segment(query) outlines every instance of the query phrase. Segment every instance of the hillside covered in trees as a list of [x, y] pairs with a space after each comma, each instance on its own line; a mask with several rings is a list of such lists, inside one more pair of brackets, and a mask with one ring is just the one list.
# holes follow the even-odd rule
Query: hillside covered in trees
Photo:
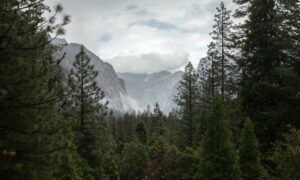
[[174, 102], [178, 107], [168, 114], [163, 113], [158, 103], [142, 112], [114, 113], [109, 107], [102, 88], [95, 80], [99, 75], [82, 45], [70, 72], [64, 73], [60, 65], [65, 57], [64, 53], [59, 57], [53, 55], [61, 48], [50, 42], [65, 33], [64, 27], [70, 23], [70, 16], [64, 15], [62, 6], [58, 5], [53, 9], [47, 6], [43, 0], [0, 0], [0, 179], [25, 180], [55, 179], [68, 180], [224, 180], [260, 180], [265, 179], [296, 180], [300, 178], [300, 8], [299, 0], [233, 0], [237, 7], [235, 11], [228, 10], [222, 1], [216, 9], [213, 29], [211, 33], [212, 41], [208, 45], [207, 57], [201, 60], [197, 71], [190, 62], [185, 66]]

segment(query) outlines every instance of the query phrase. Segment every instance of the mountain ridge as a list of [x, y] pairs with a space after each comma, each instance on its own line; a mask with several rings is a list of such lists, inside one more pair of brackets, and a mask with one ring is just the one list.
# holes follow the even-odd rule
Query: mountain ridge
[[[95, 70], [99, 73], [95, 80], [105, 95], [105, 99], [109, 101], [108, 107], [118, 112], [125, 113], [123, 112], [133, 111], [133, 108], [131, 106], [132, 99], [128, 96], [125, 82], [118, 77], [112, 65], [106, 62], [101, 59], [91, 51], [84, 47], [84, 49], [87, 55], [91, 59], [90, 63], [94, 66]], [[64, 73], [68, 74], [73, 67], [73, 63], [77, 54], [78, 54], [82, 45], [77, 43], [69, 43], [64, 39], [57, 38], [51, 43], [59, 47], [57, 51], [54, 54], [55, 57], [61, 57], [65, 54], [64, 58], [59, 65], [62, 67]]]

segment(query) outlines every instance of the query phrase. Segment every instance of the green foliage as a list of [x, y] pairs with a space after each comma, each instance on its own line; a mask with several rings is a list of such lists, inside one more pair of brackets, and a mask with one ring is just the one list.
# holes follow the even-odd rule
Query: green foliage
[[[5, 1], [0, 2], [0, 89], [0, 144], [1, 154], [3, 151], [6, 157], [0, 159], [0, 176], [4, 179], [53, 179], [56, 171], [56, 166], [63, 152], [71, 146], [68, 145], [70, 138], [60, 138], [68, 133], [65, 130], [66, 123], [62, 115], [62, 105], [63, 86], [61, 80], [61, 75], [57, 66], [57, 60], [52, 57], [54, 47], [49, 43], [54, 39], [49, 39], [49, 34], [56, 36], [63, 33], [63, 26], [69, 22], [69, 17], [65, 16], [61, 24], [56, 24], [54, 17], [61, 12], [62, 8], [53, 15], [52, 20], [42, 17], [42, 14], [51, 10], [42, 1], [34, 0], [27, 0], [21, 1], [17, 0]], [[71, 176], [72, 171], [66, 172], [66, 174]]]
[[198, 75], [190, 61], [185, 68], [184, 74], [182, 75], [182, 79], [178, 88], [178, 93], [176, 97], [175, 95], [175, 103], [177, 104], [178, 108], [178, 114], [180, 115], [181, 121], [181, 135], [182, 137], [181, 142], [181, 146], [183, 147], [187, 146], [191, 147], [195, 144], [194, 140], [195, 140], [196, 129], [195, 128], [197, 125], [197, 119], [199, 103], [199, 99], [198, 97], [199, 93], [198, 84], [197, 85], [198, 79]]
[[222, 104], [218, 98], [215, 98], [213, 104], [213, 108], [210, 113], [209, 120], [207, 128], [202, 144], [202, 149], [199, 167], [197, 174], [194, 177], [194, 179], [241, 179], [241, 174], [239, 165], [238, 158], [231, 140], [230, 132], [225, 122]]
[[119, 138], [121, 138], [125, 141], [123, 142], [129, 142], [134, 140], [135, 138], [135, 120], [136, 120], [135, 116], [127, 113], [122, 117], [122, 124], [121, 124], [123, 132], [122, 133], [122, 137]]
[[208, 60], [210, 60], [211, 67], [210, 74], [212, 75], [208, 75], [210, 79], [212, 95], [214, 95], [214, 91], [220, 92], [223, 101], [225, 101], [225, 96], [227, 100], [231, 99], [234, 94], [233, 84], [234, 78], [234, 67], [232, 63], [232, 59], [233, 57], [232, 52], [233, 44], [232, 35], [233, 23], [231, 19], [231, 10], [226, 9], [224, 2], [222, 1], [219, 7], [216, 8], [217, 12], [214, 19], [215, 23], [213, 26], [213, 30], [211, 34], [213, 41], [209, 46], [208, 56]]
[[55, 165], [57, 166], [56, 169], [57, 169], [54, 174], [54, 177], [57, 179], [68, 180], [79, 180], [83, 179], [84, 175], [84, 168], [80, 158], [76, 151], [77, 150], [73, 147], [72, 146], [69, 150], [65, 150], [63, 153], [63, 156], [61, 156], [58, 164]]
[[74, 119], [76, 134], [76, 143], [78, 147], [78, 153], [86, 160], [88, 164], [92, 169], [92, 176], [96, 179], [101, 179], [104, 173], [103, 166], [103, 160], [104, 148], [101, 143], [103, 139], [101, 137], [105, 135], [101, 128], [104, 124], [103, 123], [104, 117], [106, 114], [106, 107], [107, 103], [103, 104], [100, 101], [104, 98], [104, 94], [98, 86], [95, 80], [98, 74], [94, 69], [94, 65], [90, 65], [90, 58], [86, 54], [83, 46], [82, 46], [79, 53], [76, 55], [76, 59], [74, 63], [74, 69], [71, 70], [70, 77], [70, 82], [72, 86], [72, 105], [74, 106], [74, 110], [77, 115]]
[[[51, 41], [65, 32], [63, 27], [70, 22], [69, 16], [63, 16], [61, 23], [55, 23], [56, 16], [63, 11], [61, 5], [55, 6], [53, 16], [44, 15], [52, 10], [41, 0], [1, 0], [0, 5], [0, 162], [0, 179], [49, 179], [78, 180], [82, 179], [121, 180], [220, 179], [263, 179], [265, 175], [261, 163], [261, 157], [269, 168], [270, 179], [300, 179], [299, 169], [300, 153], [300, 131], [292, 128], [289, 133], [282, 135], [288, 129], [287, 124], [300, 128], [300, 102], [300, 7], [299, 0], [233, 0], [240, 6], [235, 16], [245, 18], [244, 22], [234, 28], [231, 19], [231, 11], [227, 9], [222, 1], [218, 7], [211, 36], [213, 40], [208, 47], [208, 58], [201, 60], [200, 72], [196, 72], [190, 61], [185, 68], [175, 101], [178, 106], [178, 113], [172, 112], [165, 117], [157, 102], [152, 113], [149, 105], [143, 113], [128, 113], [115, 117], [107, 115], [107, 102], [104, 102], [104, 94], [95, 80], [98, 74], [82, 46], [69, 76], [68, 82], [59, 65], [63, 57], [55, 60], [53, 53], [59, 48], [51, 45]], [[239, 146], [239, 154], [234, 149], [230, 129], [234, 131], [234, 144]], [[241, 129], [241, 120], [247, 114], [254, 124], [248, 118]], [[261, 147], [262, 157], [260, 154], [258, 141]], [[216, 94], [222, 94], [219, 100]], [[241, 137], [237, 137], [241, 130]]]
[[170, 113], [166, 120], [165, 125], [165, 130], [166, 130], [164, 135], [170, 144], [177, 146], [180, 146], [181, 143], [180, 142], [181, 139], [180, 134], [182, 133], [179, 133], [181, 128], [181, 123], [179, 117], [175, 114], [177, 113], [173, 112], [171, 113]]
[[275, 169], [274, 167], [271, 171], [271, 175], [270, 179], [285, 179], [296, 180], [300, 178], [300, 173], [299, 171], [300, 167], [299, 163], [300, 159], [300, 131], [294, 128], [292, 128], [289, 133], [284, 134], [284, 138], [283, 141], [279, 141], [275, 144], [274, 145], [271, 155], [269, 156], [269, 160], [271, 160], [275, 165]]
[[278, 18], [280, 21], [280, 28], [281, 44], [284, 49], [284, 62], [288, 65], [276, 69], [285, 87], [283, 93], [285, 98], [283, 101], [286, 103], [282, 103], [283, 119], [287, 121], [286, 124], [291, 124], [297, 128], [300, 128], [300, 124], [298, 119], [300, 110], [300, 101], [299, 97], [300, 87], [300, 46], [299, 42], [300, 36], [300, 25], [299, 27], [300, 19], [300, 5], [298, 0], [278, 0], [276, 7]]
[[147, 139], [147, 131], [145, 127], [144, 123], [140, 122], [136, 125], [136, 130], [135, 128], [137, 138], [139, 142], [145, 145], [146, 145], [148, 140]]
[[151, 132], [151, 140], [154, 141], [155, 141], [157, 137], [164, 135], [166, 130], [164, 127], [165, 116], [164, 115], [162, 111], [161, 111], [158, 103], [155, 103], [155, 108], [154, 106], [153, 114], [150, 116], [151, 120], [150, 128]]
[[260, 162], [260, 157], [258, 140], [256, 138], [255, 134], [254, 127], [250, 119], [247, 119], [244, 124], [244, 128], [243, 128], [240, 140], [239, 154], [240, 162], [240, 166], [242, 173], [243, 179], [246, 180], [262, 180], [263, 178], [263, 168]]
[[80, 125], [80, 128], [83, 128], [85, 124], [84, 120], [91, 116], [100, 117], [106, 115], [106, 106], [108, 102], [105, 102], [105, 104], [101, 103], [104, 97], [104, 93], [101, 90], [97, 85], [95, 79], [98, 75], [98, 72], [94, 70], [94, 66], [90, 64], [90, 58], [87, 56], [83, 46], [81, 46], [80, 51], [76, 56], [76, 59], [73, 65], [74, 69], [71, 70], [70, 77], [70, 83], [72, 87], [72, 99], [74, 106], [75, 111], [78, 112], [79, 121]]
[[235, 2], [241, 7], [237, 12], [236, 16], [246, 18], [246, 21], [238, 28], [242, 31], [241, 48], [241, 55], [237, 62], [242, 73], [241, 86], [241, 93], [240, 91], [242, 106], [244, 111], [253, 121], [256, 126], [257, 135], [264, 154], [270, 149], [272, 143], [276, 141], [286, 129], [287, 124], [299, 125], [297, 118], [299, 110], [299, 99], [294, 98], [299, 91], [299, 75], [296, 75], [299, 71], [295, 69], [299, 61], [297, 46], [295, 43], [297, 29], [300, 29], [295, 26], [299, 20], [294, 19], [300, 16], [295, 12], [299, 10], [299, 4], [292, 0], [284, 1], [278, 1], [272, 0], [268, 1], [254, 0], [236, 0]]
[[101, 100], [104, 98], [104, 94], [98, 86], [95, 80], [98, 74], [94, 69], [94, 65], [90, 65], [90, 58], [86, 55], [83, 45], [79, 52], [73, 65], [74, 69], [71, 70], [70, 77], [70, 83], [72, 87], [71, 91], [72, 97], [71, 101], [73, 106], [74, 106], [74, 110], [77, 115], [74, 119], [76, 134], [75, 140], [78, 148], [78, 152], [82, 158], [86, 160], [88, 164], [93, 170], [92, 176], [96, 179], [100, 179], [103, 175], [103, 155], [104, 153], [103, 148], [101, 141], [105, 139], [101, 137], [105, 135], [101, 129], [104, 124], [103, 121], [106, 114], [106, 107], [107, 103], [102, 104]]
[[174, 152], [170, 145], [165, 141], [163, 137], [158, 137], [154, 144], [154, 146], [150, 156], [148, 170], [146, 179], [154, 180], [166, 180], [174, 178], [173, 169], [174, 171], [173, 166], [176, 161], [176, 151]]
[[130, 144], [126, 144], [122, 155], [122, 158], [119, 164], [120, 170], [120, 178], [123, 180], [139, 180], [143, 178], [146, 174], [147, 169], [148, 159], [146, 148], [141, 144], [129, 143]]
[[175, 176], [171, 179], [189, 180], [193, 179], [194, 176], [197, 172], [199, 161], [201, 155], [199, 155], [199, 151], [195, 150], [191, 148], [187, 148], [183, 151], [181, 152], [176, 156], [178, 156], [176, 160], [175, 167], [173, 168], [175, 172], [174, 171]]
[[238, 96], [238, 82], [240, 78], [240, 74], [237, 65], [234, 61], [239, 54], [236, 41], [237, 41], [235, 29], [232, 19], [231, 12], [232, 11], [227, 9], [223, 0], [216, 9], [216, 12], [214, 20], [213, 30], [210, 34], [212, 38], [212, 42], [208, 46], [207, 57], [202, 59], [201, 60], [198, 68], [200, 76], [199, 78], [200, 90], [201, 94], [199, 95], [200, 99], [200, 106], [199, 110], [201, 114], [200, 119], [198, 137], [199, 143], [204, 132], [207, 111], [211, 108], [214, 96], [220, 93], [225, 110], [225, 116], [233, 133], [234, 140], [237, 141], [238, 133], [240, 126], [239, 115], [240, 107]]
[[119, 175], [119, 171], [116, 160], [115, 159], [112, 153], [106, 153], [104, 156], [104, 161], [103, 163], [105, 175], [104, 179], [113, 180], [118, 180], [120, 179]]

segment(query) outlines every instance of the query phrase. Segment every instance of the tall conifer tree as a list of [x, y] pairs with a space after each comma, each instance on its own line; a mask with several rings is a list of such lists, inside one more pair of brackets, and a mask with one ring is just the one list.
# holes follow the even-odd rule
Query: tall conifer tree
[[151, 126], [152, 133], [151, 131], [152, 138], [151, 136], [152, 140], [155, 140], [156, 138], [157, 137], [164, 134], [165, 132], [165, 130], [163, 126], [164, 125], [164, 121], [165, 117], [162, 111], [161, 111], [158, 103], [155, 103], [155, 105], [152, 116], [151, 123], [152, 121]]
[[296, 180], [300, 178], [300, 170], [299, 172], [300, 166], [299, 162], [300, 160], [300, 130], [293, 128], [291, 128], [289, 132], [284, 134], [283, 135], [283, 140], [278, 142], [274, 143], [274, 146], [268, 158], [274, 163], [272, 168], [270, 172], [270, 179], [280, 180], [281, 179], [287, 179]]
[[237, 61], [242, 72], [241, 87], [240, 95], [243, 109], [246, 113], [253, 121], [256, 126], [256, 130], [263, 154], [267, 152], [271, 146], [271, 143], [280, 137], [280, 134], [286, 130], [286, 126], [291, 119], [286, 116], [286, 108], [291, 101], [294, 92], [290, 90], [289, 84], [290, 80], [286, 82], [289, 63], [290, 63], [286, 55], [285, 39], [282, 35], [282, 30], [280, 29], [282, 22], [280, 18], [278, 10], [276, 9], [277, 1], [273, 0], [234, 0], [240, 7], [235, 16], [247, 18], [241, 27], [243, 34], [241, 58]]
[[179, 109], [178, 110], [179, 114], [181, 118], [181, 133], [182, 138], [181, 142], [182, 146], [193, 146], [194, 144], [194, 140], [196, 132], [195, 130], [199, 103], [198, 95], [199, 93], [198, 79], [198, 75], [190, 61], [187, 66], [185, 68], [184, 74], [182, 75], [182, 79], [178, 88], [178, 93], [176, 97], [175, 96], [175, 101]]
[[148, 158], [147, 154], [146, 149], [142, 144], [128, 143], [130, 144], [126, 144], [123, 152], [122, 157], [120, 164], [120, 176], [122, 180], [139, 180], [144, 178], [147, 172]]
[[156, 140], [154, 144], [153, 151], [150, 156], [147, 175], [147, 178], [144, 179], [155, 180], [166, 180], [171, 179], [172, 175], [172, 171], [173, 171], [171, 162], [172, 163], [174, 163], [174, 159], [176, 159], [176, 154], [173, 153], [171, 147], [162, 136], [161, 136], [156, 139]]
[[240, 140], [239, 154], [240, 164], [241, 169], [243, 178], [245, 180], [262, 180], [263, 178], [263, 168], [260, 161], [260, 157], [258, 140], [256, 138], [254, 130], [254, 127], [250, 119], [247, 119], [244, 124], [244, 128], [243, 128]]
[[103, 102], [104, 94], [98, 86], [95, 80], [98, 74], [94, 69], [94, 66], [90, 64], [90, 58], [86, 54], [85, 50], [83, 46], [81, 46], [80, 51], [77, 55], [74, 64], [74, 69], [72, 69], [70, 75], [70, 79], [72, 87], [72, 101], [76, 114], [75, 129], [77, 133], [77, 138], [76, 138], [78, 149], [79, 154], [86, 160], [88, 164], [93, 170], [93, 176], [97, 179], [101, 179], [103, 172], [103, 149], [101, 140], [102, 140], [103, 133], [101, 130], [106, 113], [106, 109], [107, 101], [104, 105]]
[[280, 22], [280, 37], [282, 40], [280, 43], [284, 49], [283, 51], [285, 66], [278, 68], [278, 73], [281, 78], [281, 82], [285, 87], [286, 101], [286, 107], [282, 109], [284, 118], [288, 116], [287, 123], [293, 125], [298, 128], [300, 128], [300, 123], [298, 120], [300, 109], [300, 100], [298, 97], [300, 90], [300, 27], [300, 4], [298, 0], [279, 0], [276, 4], [276, 9], [278, 13], [278, 18]]
[[147, 129], [146, 128], [143, 122], [138, 122], [135, 129], [136, 135], [139, 142], [140, 143], [146, 145], [148, 141]]
[[[41, 15], [51, 9], [41, 1], [35, 0], [15, 0], [9, 1], [0, 1], [0, 82], [1, 86], [0, 91], [0, 151], [11, 155], [6, 158], [0, 158], [0, 176], [9, 179], [53, 179], [57, 170], [56, 164], [60, 162], [60, 158], [64, 151], [71, 147], [67, 144], [71, 141], [69, 138], [61, 138], [66, 133], [66, 122], [63, 121], [62, 112], [60, 105], [63, 98], [61, 97], [63, 89], [62, 84], [57, 75], [57, 61], [52, 58], [53, 48], [50, 44], [53, 38], [48, 39], [50, 33], [55, 34], [54, 38], [64, 32], [63, 28], [69, 21], [69, 17], [65, 16], [61, 24], [55, 24], [55, 15], [47, 19]], [[60, 13], [62, 9], [61, 5], [55, 8], [55, 14]]]
[[213, 39], [213, 43], [209, 47], [210, 50], [208, 54], [212, 61], [211, 64], [212, 65], [211, 70], [211, 76], [214, 81], [214, 85], [213, 90], [217, 90], [221, 95], [223, 102], [225, 100], [225, 96], [229, 96], [232, 95], [229, 88], [231, 83], [230, 79], [231, 74], [229, 74], [233, 71], [232, 58], [232, 46], [233, 48], [232, 33], [233, 23], [231, 19], [231, 11], [226, 8], [224, 2], [222, 1], [219, 7], [216, 8], [217, 12], [214, 19], [215, 23], [213, 26], [213, 30], [211, 34]]
[[200, 162], [198, 171], [194, 178], [198, 180], [203, 179], [226, 179], [230, 180], [237, 179], [241, 179], [241, 174], [239, 165], [238, 161], [238, 157], [233, 145], [231, 142], [231, 135], [226, 123], [224, 116], [223, 107], [220, 99], [215, 98], [213, 103], [213, 107], [211, 111], [207, 128], [202, 144], [202, 155], [200, 158]]

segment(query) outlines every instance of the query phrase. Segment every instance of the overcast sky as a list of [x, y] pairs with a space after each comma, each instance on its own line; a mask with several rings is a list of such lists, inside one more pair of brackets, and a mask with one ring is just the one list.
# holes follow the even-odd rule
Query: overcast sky
[[[72, 22], [66, 27], [67, 32], [63, 37], [69, 42], [74, 42], [83, 44], [102, 59], [112, 64], [117, 72], [151, 73], [164, 70], [173, 71], [180, 69], [190, 60], [197, 67], [199, 59], [205, 56], [207, 49], [207, 45], [210, 41], [209, 32], [212, 32], [213, 18], [215, 13], [215, 9], [221, 1], [219, 0], [46, 0], [47, 4], [53, 6], [58, 3], [63, 5], [65, 14], [71, 15]], [[230, 10], [233, 6], [232, 0], [225, 0], [225, 4]]]

